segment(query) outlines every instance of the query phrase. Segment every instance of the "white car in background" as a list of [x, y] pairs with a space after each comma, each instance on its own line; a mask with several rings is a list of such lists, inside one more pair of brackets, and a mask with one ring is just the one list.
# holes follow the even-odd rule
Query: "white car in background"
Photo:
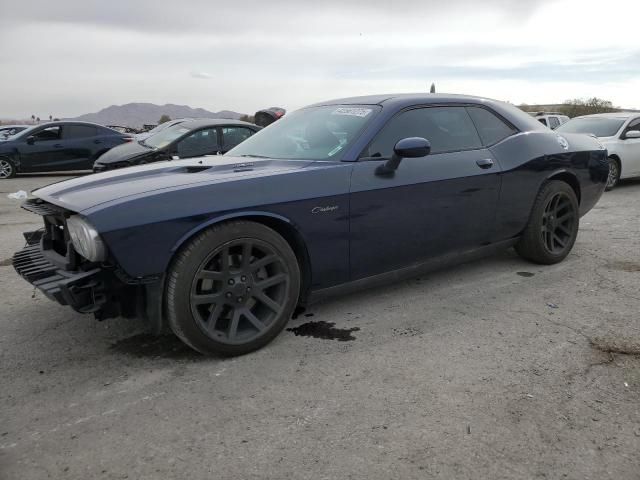
[[561, 125], [569, 121], [571, 119], [567, 116], [559, 113], [553, 112], [532, 112], [531, 115], [537, 120], [544, 125], [553, 130], [557, 128]]
[[609, 159], [609, 178], [605, 189], [610, 190], [615, 187], [620, 179], [640, 177], [640, 112], [619, 112], [611, 113], [588, 115], [574, 118], [559, 127], [556, 131], [560, 133], [582, 133], [589, 134], [598, 138], [608, 151]]

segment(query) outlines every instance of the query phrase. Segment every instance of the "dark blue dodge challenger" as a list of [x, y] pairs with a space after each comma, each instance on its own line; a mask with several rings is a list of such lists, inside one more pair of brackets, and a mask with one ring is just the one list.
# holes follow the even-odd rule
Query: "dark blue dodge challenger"
[[99, 318], [145, 316], [158, 332], [166, 323], [184, 342], [204, 354], [241, 355], [265, 345], [281, 331], [295, 310], [324, 295], [391, 280], [451, 262], [459, 262], [513, 245], [522, 257], [539, 264], [553, 264], [566, 258], [576, 239], [580, 218], [594, 206], [603, 192], [608, 174], [607, 152], [595, 138], [577, 134], [558, 135], [512, 105], [463, 95], [373, 95], [326, 102], [298, 110], [246, 140], [224, 156], [157, 163], [64, 181], [36, 190], [22, 207], [43, 217], [44, 229], [25, 233], [28, 245], [12, 259], [18, 273], [52, 299]]

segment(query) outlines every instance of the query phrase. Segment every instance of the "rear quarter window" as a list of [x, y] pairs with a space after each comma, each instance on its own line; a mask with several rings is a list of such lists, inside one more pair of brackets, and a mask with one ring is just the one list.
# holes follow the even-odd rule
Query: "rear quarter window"
[[516, 130], [490, 111], [485, 108], [477, 107], [466, 107], [477, 129], [484, 146], [489, 146], [495, 144], [508, 137], [514, 134]]

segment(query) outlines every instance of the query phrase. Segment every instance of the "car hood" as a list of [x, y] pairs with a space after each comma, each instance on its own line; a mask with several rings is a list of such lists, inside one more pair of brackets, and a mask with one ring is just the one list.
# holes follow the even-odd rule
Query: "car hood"
[[616, 143], [620, 141], [619, 137], [616, 134], [615, 136], [599, 137], [597, 137], [600, 142], [604, 144]]
[[136, 141], [128, 142], [117, 146], [109, 150], [98, 158], [97, 162], [104, 164], [125, 161], [154, 153], [154, 149], [142, 145]]
[[32, 192], [34, 196], [75, 212], [82, 212], [105, 203], [160, 190], [171, 190], [187, 188], [198, 185], [235, 181], [245, 178], [265, 177], [304, 168], [315, 162], [307, 160], [291, 160], [257, 159], [236, 157], [216, 156], [155, 163], [98, 173], [59, 182], [43, 187]]

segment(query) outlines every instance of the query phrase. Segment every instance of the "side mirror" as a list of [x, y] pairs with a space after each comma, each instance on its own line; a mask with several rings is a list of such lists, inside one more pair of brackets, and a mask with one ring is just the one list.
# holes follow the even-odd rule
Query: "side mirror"
[[29, 145], [33, 145], [35, 142], [35, 137], [31, 136], [26, 139], [26, 143]]
[[403, 158], [419, 158], [429, 155], [431, 148], [430, 142], [424, 138], [418, 137], [409, 137], [399, 140], [394, 147], [394, 152], [392, 156], [388, 161], [381, 165], [376, 170], [376, 175], [383, 176], [392, 176]]
[[624, 137], [626, 139], [635, 139], [640, 138], [640, 131], [638, 130], [629, 130], [631, 131], [627, 131]]
[[420, 158], [429, 155], [431, 148], [430, 142], [424, 138], [418, 137], [410, 137], [399, 140], [394, 147], [394, 152], [398, 157], [405, 158]]

